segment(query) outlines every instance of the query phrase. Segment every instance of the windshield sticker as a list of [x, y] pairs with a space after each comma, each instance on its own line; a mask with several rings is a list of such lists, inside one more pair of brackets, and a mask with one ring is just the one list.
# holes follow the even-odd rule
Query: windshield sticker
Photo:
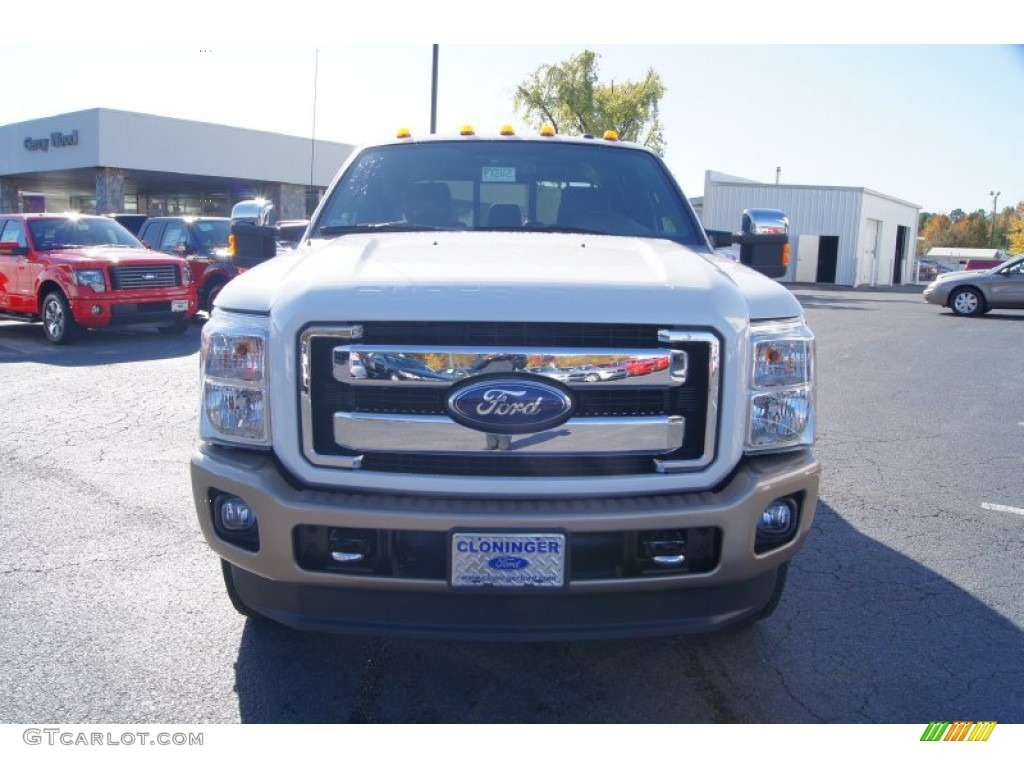
[[516, 171], [515, 167], [482, 167], [482, 183], [514, 183], [516, 180]]

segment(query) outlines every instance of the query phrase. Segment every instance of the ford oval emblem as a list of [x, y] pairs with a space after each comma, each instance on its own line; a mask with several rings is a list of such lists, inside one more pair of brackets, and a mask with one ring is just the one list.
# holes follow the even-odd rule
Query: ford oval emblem
[[548, 378], [529, 374], [509, 374], [486, 374], [466, 380], [451, 389], [446, 401], [447, 411], [454, 421], [475, 430], [495, 434], [526, 434], [540, 432], [559, 426], [569, 419], [575, 408], [575, 399], [571, 390]]
[[506, 571], [511, 570], [521, 570], [529, 567], [529, 561], [523, 558], [511, 556], [494, 557], [488, 561], [488, 566], [493, 569]]

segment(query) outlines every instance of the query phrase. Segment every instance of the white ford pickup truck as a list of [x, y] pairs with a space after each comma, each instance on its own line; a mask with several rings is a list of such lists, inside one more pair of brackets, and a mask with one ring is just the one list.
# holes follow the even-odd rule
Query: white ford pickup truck
[[[787, 222], [778, 211], [748, 210], [741, 231], [724, 239], [741, 244], [739, 262], [716, 254], [724, 233], [707, 233], [658, 155], [609, 133], [602, 137], [518, 136], [507, 129], [500, 134], [415, 138], [404, 131], [390, 141], [358, 149], [338, 173], [297, 248], [238, 276], [220, 293], [202, 341], [200, 440], [190, 462], [194, 497], [202, 532], [221, 562], [228, 595], [238, 611], [304, 629], [430, 637], [525, 640], [627, 637], [705, 631], [767, 617], [782, 595], [788, 563], [809, 535], [818, 493], [819, 464], [812, 452], [815, 427], [814, 340], [795, 296], [771, 278], [783, 269]], [[626, 376], [576, 380], [533, 371], [568, 371], [583, 366], [630, 372]]]

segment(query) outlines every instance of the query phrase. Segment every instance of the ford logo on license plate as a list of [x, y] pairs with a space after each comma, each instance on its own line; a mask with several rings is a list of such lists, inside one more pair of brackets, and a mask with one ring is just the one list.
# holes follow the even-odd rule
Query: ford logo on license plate
[[575, 408], [575, 399], [572, 391], [548, 378], [526, 374], [492, 374], [472, 378], [452, 388], [446, 400], [446, 410], [454, 421], [475, 430], [495, 434], [524, 434], [540, 432], [559, 426], [570, 418]]

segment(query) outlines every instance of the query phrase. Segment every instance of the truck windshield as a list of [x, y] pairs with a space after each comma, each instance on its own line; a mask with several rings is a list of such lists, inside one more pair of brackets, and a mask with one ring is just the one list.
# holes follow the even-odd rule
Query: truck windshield
[[63, 216], [59, 217], [34, 218], [28, 221], [28, 227], [35, 246], [39, 250], [53, 250], [80, 247], [117, 247], [146, 248], [139, 240], [114, 220], [105, 217]]
[[388, 145], [366, 149], [352, 162], [331, 193], [310, 231], [312, 237], [330, 237], [354, 232], [392, 230], [431, 230], [565, 231], [671, 239], [689, 244], [703, 244], [701, 229], [664, 164], [649, 152], [617, 145], [505, 140], [460, 140]]

